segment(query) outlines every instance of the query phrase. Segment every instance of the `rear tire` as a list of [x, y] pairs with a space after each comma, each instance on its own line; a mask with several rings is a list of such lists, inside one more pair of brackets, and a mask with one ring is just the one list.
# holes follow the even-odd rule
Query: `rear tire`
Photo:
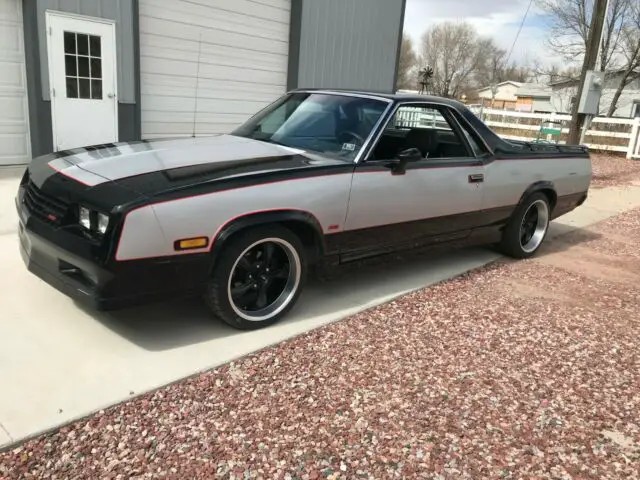
[[548, 197], [542, 193], [534, 193], [525, 199], [525, 201], [517, 208], [504, 230], [502, 239], [499, 245], [500, 252], [511, 257], [521, 259], [528, 258], [534, 255], [543, 243], [548, 232], [551, 213]]
[[241, 232], [228, 241], [219, 254], [204, 296], [205, 302], [213, 314], [232, 327], [242, 330], [254, 330], [274, 324], [287, 314], [296, 303], [305, 282], [307, 271], [307, 262], [304, 245], [298, 237], [289, 230], [278, 225], [270, 225]]

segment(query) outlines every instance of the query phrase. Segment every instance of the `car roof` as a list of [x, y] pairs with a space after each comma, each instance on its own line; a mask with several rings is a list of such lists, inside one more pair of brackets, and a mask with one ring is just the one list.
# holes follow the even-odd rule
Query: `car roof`
[[343, 94], [358, 95], [370, 97], [376, 97], [383, 99], [399, 102], [405, 102], [409, 101], [435, 103], [447, 105], [454, 108], [459, 108], [465, 106], [460, 101], [438, 96], [404, 93], [391, 93], [374, 91], [343, 89], [304, 88], [300, 88], [291, 91], [290, 93], [295, 92], [321, 92], [329, 94]]

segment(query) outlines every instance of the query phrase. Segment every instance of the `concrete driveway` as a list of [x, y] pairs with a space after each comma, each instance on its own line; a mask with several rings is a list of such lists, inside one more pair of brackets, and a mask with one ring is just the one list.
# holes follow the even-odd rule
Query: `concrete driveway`
[[[119, 312], [99, 313], [86, 310], [26, 271], [19, 254], [13, 198], [18, 184], [16, 178], [0, 178], [0, 263], [3, 267], [0, 286], [0, 447], [52, 428], [130, 397], [213, 367], [388, 300], [409, 291], [444, 280], [497, 259], [495, 252], [483, 249], [469, 249], [445, 255], [420, 256], [408, 262], [352, 271], [328, 283], [312, 283], [289, 318], [279, 324], [257, 332], [238, 332], [212, 318], [198, 301], [180, 301]], [[640, 188], [610, 188], [594, 191], [588, 203], [576, 212], [553, 224], [553, 236], [596, 222], [640, 205]]]

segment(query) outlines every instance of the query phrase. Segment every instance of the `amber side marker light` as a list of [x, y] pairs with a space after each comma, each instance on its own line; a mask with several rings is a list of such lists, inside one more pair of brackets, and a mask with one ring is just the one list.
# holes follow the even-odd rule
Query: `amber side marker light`
[[194, 238], [184, 239], [178, 240], [174, 242], [174, 249], [179, 251], [184, 250], [199, 249], [206, 248], [209, 243], [208, 237], [196, 237]]

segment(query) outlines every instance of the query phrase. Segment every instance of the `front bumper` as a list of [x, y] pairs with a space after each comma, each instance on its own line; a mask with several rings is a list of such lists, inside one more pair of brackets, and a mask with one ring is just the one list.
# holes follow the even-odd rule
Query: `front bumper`
[[210, 255], [193, 255], [127, 262], [109, 262], [105, 265], [91, 259], [84, 248], [68, 248], [77, 244], [81, 247], [82, 239], [74, 238], [70, 240], [66, 236], [75, 236], [47, 224], [43, 220], [30, 216], [20, 201], [16, 199], [19, 216], [19, 226], [18, 230], [21, 256], [29, 271], [64, 294], [92, 308], [99, 310], [109, 310], [123, 308], [178, 296], [198, 295], [204, 290], [210, 267]]

